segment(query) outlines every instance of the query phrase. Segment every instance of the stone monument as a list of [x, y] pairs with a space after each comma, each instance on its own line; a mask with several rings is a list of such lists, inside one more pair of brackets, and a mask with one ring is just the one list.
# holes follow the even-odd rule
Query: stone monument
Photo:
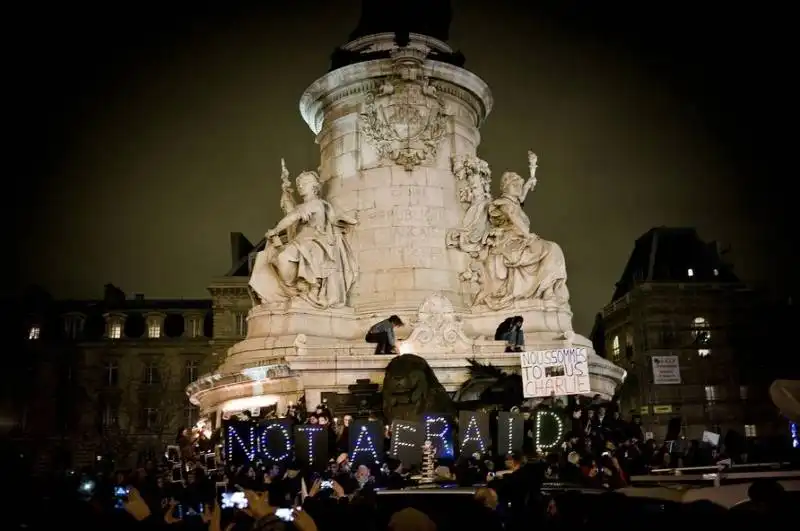
[[408, 325], [399, 331], [401, 352], [423, 356], [447, 391], [455, 391], [468, 375], [468, 358], [511, 372], [519, 371], [519, 354], [504, 352], [504, 343], [492, 340], [497, 325], [510, 315], [523, 315], [527, 350], [572, 346], [589, 348], [592, 393], [610, 398], [625, 371], [593, 354], [589, 340], [573, 332], [565, 260], [560, 246], [534, 233], [522, 205], [536, 185], [537, 156], [529, 152], [529, 178], [510, 171], [502, 173], [500, 196], [490, 196], [490, 164], [478, 158], [479, 128], [494, 104], [487, 84], [462, 66], [464, 58], [436, 36], [446, 37], [449, 24], [449, 2], [437, 2], [436, 21], [418, 28], [436, 28], [434, 37], [392, 26], [391, 19], [370, 20], [376, 11], [364, 10], [355, 38], [334, 53], [334, 68], [307, 88], [300, 101], [300, 111], [320, 147], [321, 161], [318, 171], [301, 171], [292, 186], [288, 169], [281, 165], [283, 219], [268, 231], [253, 260], [249, 285], [254, 305], [248, 316], [248, 337], [231, 348], [218, 371], [193, 383], [187, 392], [206, 415], [235, 400], [243, 407], [279, 402], [279, 408], [305, 394], [309, 408], [320, 402], [321, 392], [343, 392], [359, 378], [381, 383], [390, 356], [377, 356], [363, 338], [371, 325], [395, 313]]

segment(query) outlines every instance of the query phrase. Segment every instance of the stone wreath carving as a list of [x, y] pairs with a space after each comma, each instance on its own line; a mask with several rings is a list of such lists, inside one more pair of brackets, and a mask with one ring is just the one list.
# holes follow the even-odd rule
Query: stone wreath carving
[[[440, 141], [446, 136], [448, 119], [445, 105], [435, 86], [418, 72], [411, 74], [406, 64], [402, 74], [386, 79], [377, 90], [368, 94], [363, 111], [360, 115], [360, 131], [382, 159], [404, 167], [408, 171], [412, 171], [414, 167], [429, 163], [436, 158]], [[417, 70], [421, 70], [421, 62]]]

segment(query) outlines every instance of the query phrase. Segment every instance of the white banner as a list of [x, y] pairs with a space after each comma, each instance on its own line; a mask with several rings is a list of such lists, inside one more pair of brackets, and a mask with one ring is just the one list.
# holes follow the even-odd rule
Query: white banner
[[565, 348], [551, 350], [524, 352], [520, 354], [524, 394], [524, 398], [531, 398], [585, 394], [590, 393], [590, 380], [588, 366], [588, 353], [586, 348]]
[[681, 376], [678, 356], [652, 356], [653, 383], [659, 385], [676, 385], [681, 384]]

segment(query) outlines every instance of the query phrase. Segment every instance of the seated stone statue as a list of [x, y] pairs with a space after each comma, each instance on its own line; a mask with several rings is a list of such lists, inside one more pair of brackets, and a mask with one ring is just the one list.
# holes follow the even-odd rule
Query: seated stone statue
[[535, 174], [536, 156], [531, 153], [531, 178], [527, 181], [514, 172], [506, 172], [501, 179], [502, 194], [493, 201], [481, 193], [477, 200], [470, 202], [462, 227], [451, 232], [448, 238], [448, 244], [467, 253], [481, 265], [480, 288], [473, 301], [474, 305], [484, 305], [495, 311], [507, 308], [516, 301], [536, 299], [551, 301], [564, 308], [568, 307], [569, 294], [566, 283], [567, 277], [564, 255], [558, 244], [543, 239], [530, 231], [530, 221], [522, 206], [527, 195], [536, 184]]
[[[249, 283], [250, 287], [263, 304], [282, 302], [297, 297], [320, 309], [337, 308], [347, 305], [349, 293], [357, 278], [358, 272], [357, 262], [344, 233], [347, 227], [357, 224], [356, 220], [336, 214], [332, 205], [320, 197], [321, 184], [316, 173], [309, 171], [301, 173], [296, 180], [296, 188], [302, 200], [302, 204], [296, 205], [286, 169], [283, 165], [283, 195], [280, 203], [286, 215], [274, 228], [266, 233], [266, 246], [256, 257]], [[286, 243], [281, 237], [282, 233], [287, 236]]]

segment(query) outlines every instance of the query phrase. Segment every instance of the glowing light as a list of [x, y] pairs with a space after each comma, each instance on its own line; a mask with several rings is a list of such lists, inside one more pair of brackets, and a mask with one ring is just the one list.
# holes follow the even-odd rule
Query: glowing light
[[[361, 452], [366, 452], [373, 459], [375, 463], [379, 463], [378, 455], [373, 442], [372, 438], [369, 433], [366, 426], [362, 425], [351, 456], [351, 461], [355, 461], [356, 455]], [[367, 447], [361, 447], [362, 441], [366, 441]]]
[[260, 395], [258, 396], [254, 396], [235, 399], [230, 400], [222, 404], [221, 409], [222, 413], [238, 412], [250, 410], [257, 408], [264, 408], [272, 405], [278, 403], [278, 397], [271, 395]]
[[240, 435], [232, 425], [227, 428], [226, 444], [227, 442], [226, 453], [229, 460], [233, 455], [234, 441], [236, 441], [247, 457], [250, 461], [254, 460], [257, 447], [257, 441], [255, 427], [250, 425], [249, 430], [249, 436], [245, 437], [246, 441]]
[[[260, 453], [268, 460], [278, 462], [283, 461], [289, 458], [291, 454], [292, 445], [291, 444], [291, 438], [288, 431], [285, 426], [279, 423], [272, 423], [263, 430], [258, 438]], [[284, 438], [284, 443], [283, 454], [277, 457], [273, 456], [270, 451], [269, 442], [269, 433], [275, 430], [280, 431]]]
[[306, 434], [306, 436], [308, 443], [308, 464], [311, 465], [314, 463], [314, 438], [315, 434], [321, 433], [325, 428], [318, 426], [306, 425], [296, 427], [296, 429], [298, 432]]
[[[535, 425], [536, 429], [535, 442], [536, 449], [543, 450], [553, 448], [561, 441], [564, 433], [564, 424], [557, 414], [551, 411], [537, 411], [536, 414]], [[543, 426], [545, 417], [549, 417], [555, 424], [557, 431], [556, 437], [551, 441], [543, 442]]]
[[800, 435], [798, 431], [798, 424], [793, 422], [790, 425], [790, 430], [792, 442], [792, 448], [800, 448]]
[[[454, 452], [452, 446], [448, 442], [451, 426], [445, 417], [425, 417], [425, 437], [426, 441], [432, 441], [436, 439], [440, 440], [442, 444], [441, 449], [441, 455], [445, 457], [452, 457]], [[431, 431], [434, 424], [443, 424], [444, 426], [441, 432], [437, 433]]]
[[479, 428], [476, 417], [475, 415], [471, 415], [464, 432], [464, 438], [461, 443], [462, 447], [462, 451], [468, 442], [476, 442], [482, 455], [486, 452], [486, 446]]
[[396, 456], [398, 452], [399, 447], [415, 448], [415, 443], [400, 440], [400, 432], [405, 431], [413, 433], [417, 433], [417, 428], [413, 425], [394, 423], [392, 426], [391, 453]]
[[507, 419], [507, 427], [508, 435], [507, 442], [508, 440], [507, 454], [511, 454], [513, 451], [513, 435], [514, 417], [509, 415]]

